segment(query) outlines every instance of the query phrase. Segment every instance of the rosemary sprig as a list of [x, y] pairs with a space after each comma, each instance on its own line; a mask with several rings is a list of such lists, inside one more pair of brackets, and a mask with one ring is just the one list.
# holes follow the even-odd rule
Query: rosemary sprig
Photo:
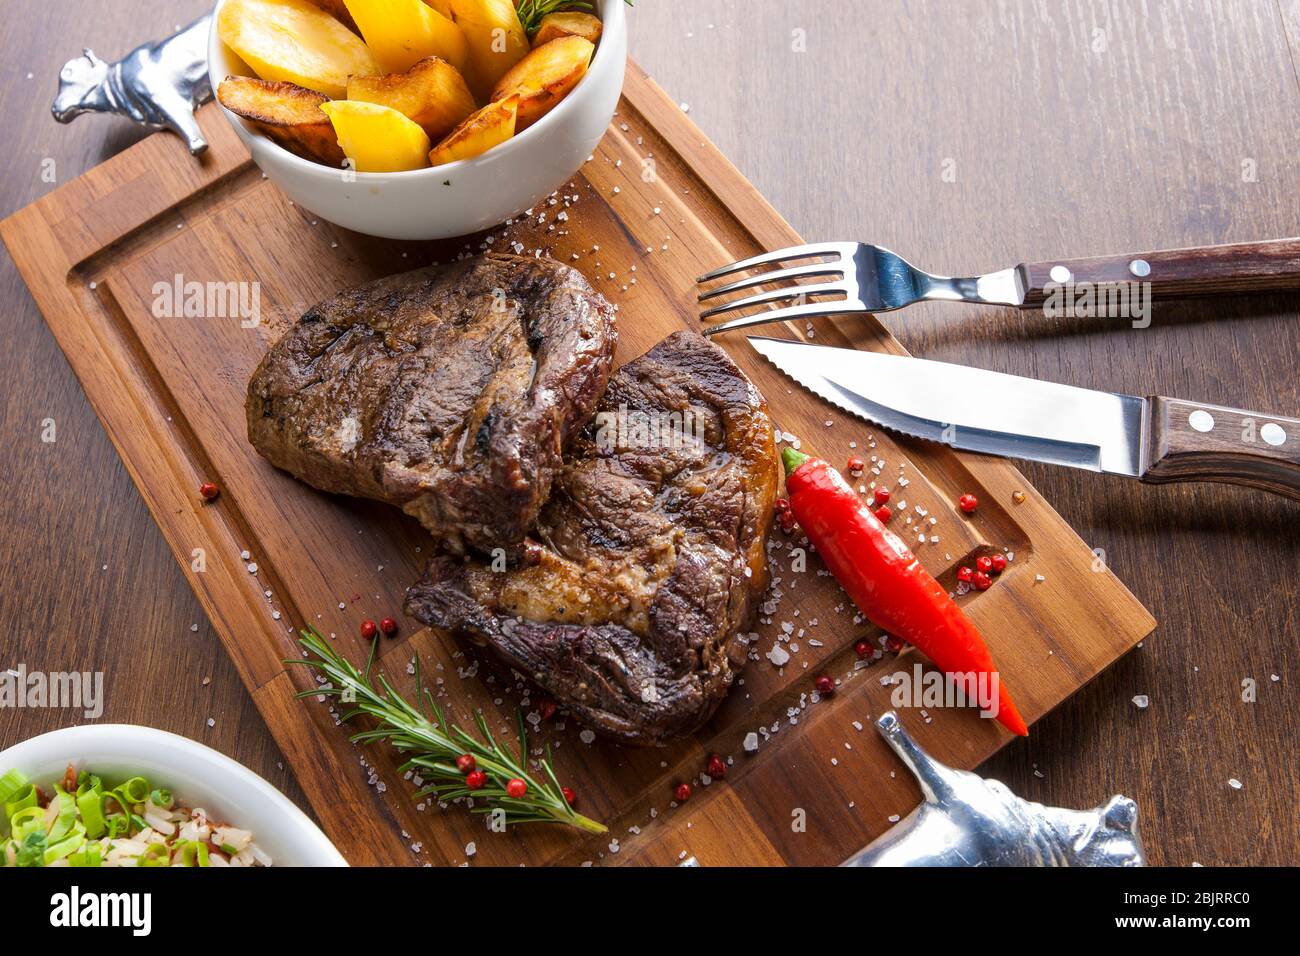
[[[550, 13], [562, 10], [577, 10], [592, 11], [594, 8], [592, 3], [581, 0], [516, 0], [516, 8], [521, 23], [526, 33], [531, 34], [537, 30], [543, 17]], [[632, 0], [625, 0], [629, 6], [633, 6]]]
[[[417, 792], [416, 797], [435, 795], [441, 802], [463, 797], [474, 799], [474, 813], [488, 813], [501, 809], [508, 824], [537, 822], [565, 824], [592, 833], [606, 833], [605, 826], [573, 811], [566, 800], [554, 772], [549, 746], [541, 763], [543, 774], [540, 780], [527, 773], [527, 737], [522, 712], [519, 716], [519, 751], [517, 756], [495, 740], [481, 711], [474, 718], [480, 739], [447, 719], [427, 688], [423, 687], [417, 666], [418, 709], [400, 696], [381, 673], [374, 682], [371, 678], [377, 641], [372, 646], [364, 673], [336, 652], [312, 626], [300, 633], [300, 642], [311, 656], [283, 662], [314, 668], [327, 678], [328, 684], [295, 695], [300, 699], [321, 695], [332, 696], [355, 706], [341, 717], [345, 722], [363, 714], [376, 720], [376, 726], [352, 735], [354, 743], [388, 742], [398, 750], [411, 756], [398, 770], [412, 770], [433, 783]], [[454, 762], [462, 753], [474, 756], [478, 768], [487, 774], [488, 783], [479, 790], [470, 790]], [[506, 791], [507, 781], [518, 777], [528, 785], [523, 798], [511, 798]]]

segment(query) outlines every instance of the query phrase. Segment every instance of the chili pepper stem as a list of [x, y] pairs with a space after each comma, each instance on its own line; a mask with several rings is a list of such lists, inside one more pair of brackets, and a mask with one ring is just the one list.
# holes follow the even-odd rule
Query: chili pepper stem
[[782, 449], [781, 457], [786, 476], [789, 476], [802, 465], [809, 460], [809, 456], [789, 447]]

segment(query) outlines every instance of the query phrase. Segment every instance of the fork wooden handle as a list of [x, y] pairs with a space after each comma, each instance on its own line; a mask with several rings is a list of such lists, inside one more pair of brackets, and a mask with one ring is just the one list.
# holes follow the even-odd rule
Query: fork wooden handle
[[1289, 418], [1177, 399], [1155, 396], [1148, 402], [1149, 423], [1144, 432], [1149, 436], [1141, 479], [1146, 482], [1205, 481], [1247, 485], [1300, 501], [1300, 419]]
[[1152, 298], [1176, 298], [1300, 289], [1300, 237], [1267, 241], [1169, 250], [1129, 255], [1053, 261], [1019, 265], [1018, 270], [1025, 289], [1025, 307], [1041, 307], [1056, 287], [1072, 284], [1114, 285], [1122, 283], [1148, 283]]

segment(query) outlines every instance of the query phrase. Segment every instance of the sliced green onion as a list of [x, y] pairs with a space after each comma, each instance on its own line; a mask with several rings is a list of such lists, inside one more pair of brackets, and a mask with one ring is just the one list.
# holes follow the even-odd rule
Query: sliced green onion
[[82, 771], [78, 777], [77, 794], [80, 795], [86, 792], [92, 791], [103, 792], [103, 784], [101, 778], [94, 774], [87, 771]]
[[95, 868], [102, 867], [103, 859], [99, 848], [92, 845], [86, 845], [68, 856], [69, 865], [73, 867], [88, 868]]
[[170, 861], [170, 852], [165, 844], [155, 843], [149, 845], [143, 854], [138, 858], [137, 866], [144, 867], [166, 867]]
[[174, 805], [173, 797], [170, 791], [165, 789], [160, 788], [151, 791], [149, 799], [151, 803], [164, 809], [170, 810]]
[[181, 864], [186, 867], [198, 867], [205, 868], [210, 866], [208, 846], [206, 842], [194, 840], [195, 841], [183, 841], [178, 845], [181, 855]]
[[0, 804], [5, 804], [13, 800], [15, 796], [28, 787], [29, 781], [18, 769], [11, 769], [0, 777]]
[[123, 804], [132, 806], [145, 803], [149, 796], [150, 790], [147, 780], [143, 777], [137, 776], [126, 781], [115, 788], [115, 793], [120, 794], [120, 799]]
[[103, 811], [103, 798], [100, 792], [93, 789], [88, 789], [78, 795], [76, 799], [77, 807], [88, 836], [92, 838], [97, 838], [103, 835], [106, 829], [106, 823]]
[[37, 805], [37, 796], [35, 787], [30, 783], [15, 793], [4, 803], [5, 816], [12, 818], [17, 812]]
[[55, 821], [48, 831], [48, 838], [51, 843], [56, 843], [62, 840], [71, 830], [77, 819], [77, 807], [75, 799], [61, 788], [56, 786], [55, 791], [54, 803], [57, 808]]
[[69, 834], [57, 842], [47, 838], [47, 848], [44, 854], [44, 865], [49, 865], [65, 857], [84, 846], [86, 842], [84, 828], [78, 821]]
[[13, 829], [13, 836], [15, 840], [19, 841], [29, 833], [37, 829], [44, 833], [45, 827], [44, 820], [46, 812], [43, 808], [33, 804], [18, 811], [10, 816], [10, 822]]

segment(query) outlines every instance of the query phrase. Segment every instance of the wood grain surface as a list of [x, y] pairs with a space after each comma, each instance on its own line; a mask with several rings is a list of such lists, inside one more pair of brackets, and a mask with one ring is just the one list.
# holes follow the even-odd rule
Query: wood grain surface
[[[296, 629], [310, 622], [354, 661], [369, 651], [357, 633], [362, 618], [392, 615], [429, 555], [429, 538], [415, 521], [374, 503], [322, 495], [269, 466], [247, 443], [245, 418], [246, 383], [269, 346], [293, 326], [307, 304], [407, 265], [455, 258], [466, 242], [396, 243], [345, 232], [300, 209], [263, 178], [215, 106], [197, 116], [210, 148], [196, 164], [172, 137], [151, 137], [0, 223], [2, 238], [318, 816], [342, 853], [356, 865], [462, 861], [481, 824], [467, 813], [421, 813], [407, 794], [391, 751], [369, 749], [364, 769], [329, 711], [292, 703], [291, 691], [315, 688], [310, 676], [283, 663], [300, 654]], [[919, 793], [867, 724], [891, 705], [887, 673], [913, 669], [910, 653], [865, 669], [852, 648], [859, 639], [880, 640], [813, 556], [804, 563], [802, 535], [776, 535], [762, 559], [773, 575], [772, 605], [752, 623], [751, 665], [711, 721], [661, 749], [637, 750], [583, 738], [575, 719], [541, 722], [529, 684], [462, 642], [408, 625], [381, 649], [388, 676], [409, 696], [415, 655], [450, 714], [464, 726], [479, 712], [499, 734], [512, 734], [517, 709], [537, 720], [529, 746], [555, 751], [555, 772], [616, 837], [581, 839], [536, 826], [477, 843], [476, 863], [637, 862], [662, 845], [695, 856], [703, 864], [835, 864], [912, 808]], [[799, 389], [737, 336], [717, 339], [764, 395], [785, 440], [838, 463], [857, 449], [874, 464], [858, 481], [893, 490], [894, 526], [934, 576], [956, 589], [956, 567], [992, 550], [1006, 551], [1009, 564], [994, 589], [964, 595], [963, 607], [983, 633], [1026, 722], [1037, 720], [1150, 634], [1156, 623], [1014, 468], [1003, 459], [955, 454], [941, 443], [899, 442]], [[729, 261], [804, 241], [634, 63], [628, 67], [615, 123], [558, 199], [482, 238], [483, 246], [532, 250], [578, 266], [621, 311], [615, 364], [630, 361], [673, 332], [698, 327], [695, 279], [701, 262]], [[1011, 737], [962, 709], [908, 712], [913, 732], [937, 759], [968, 770]], [[258, 308], [251, 316], [215, 306], [181, 317], [158, 296], [158, 283], [213, 280], [258, 285]], [[776, 334], [898, 353], [902, 348], [872, 317], [784, 325]], [[673, 808], [673, 785], [693, 781], [712, 752], [733, 763], [725, 782]], [[729, 840], [705, 841], [700, 834], [725, 811], [728, 827], [763, 836], [777, 856]], [[811, 698], [812, 681], [824, 672], [840, 684], [830, 696]], [[757, 758], [745, 758], [741, 741], [753, 730], [765, 738]], [[194, 490], [205, 480], [218, 482], [221, 499], [205, 504]], [[970, 491], [983, 503], [975, 514], [961, 514], [954, 502]], [[762, 659], [781, 640], [790, 660], [781, 668]]]
[[[1162, 4], [889, 4], [864, 17], [861, 4], [697, 2], [688, 8], [645, 0], [632, 17], [633, 53], [804, 236], [875, 240], [938, 272], [967, 273], [1029, 261], [1295, 235], [1297, 167], [1296, 107], [1300, 4], [1257, 2]], [[1116, 790], [1137, 798], [1153, 863], [1296, 863], [1300, 853], [1295, 735], [1297, 513], [1294, 506], [1251, 490], [1191, 486], [1151, 488], [1081, 473], [1027, 466], [1030, 477], [1162, 622], [1157, 638], [1110, 670], [983, 768], [1029, 798], [1070, 806], [1094, 805]], [[0, 278], [12, 334], [5, 355], [6, 498], [0, 506], [5, 574], [0, 593], [5, 659], [35, 669], [105, 669], [107, 719], [149, 723], [207, 740], [299, 797], [225, 655], [15, 272], [7, 260]], [[1284, 413], [1297, 411], [1297, 302], [1281, 295], [1157, 307], [1151, 327], [935, 305], [885, 317], [907, 348], [928, 357], [1139, 394], [1165, 394]], [[58, 67], [87, 42], [102, 56], [119, 56], [167, 20], [188, 21], [204, 4], [120, 0], [107, 22], [88, 1], [48, 6], [17, 0], [9, 15], [32, 28], [4, 34], [0, 103], [10, 160], [0, 211], [6, 214], [50, 190], [50, 160], [62, 183], [139, 136], [116, 121], [90, 117], [57, 128], [46, 113]], [[0, 745], [75, 720], [64, 712], [0, 711]], [[46, 418], [57, 422], [57, 442], [40, 441]], [[1253, 701], [1242, 700], [1248, 679], [1258, 685]]]

